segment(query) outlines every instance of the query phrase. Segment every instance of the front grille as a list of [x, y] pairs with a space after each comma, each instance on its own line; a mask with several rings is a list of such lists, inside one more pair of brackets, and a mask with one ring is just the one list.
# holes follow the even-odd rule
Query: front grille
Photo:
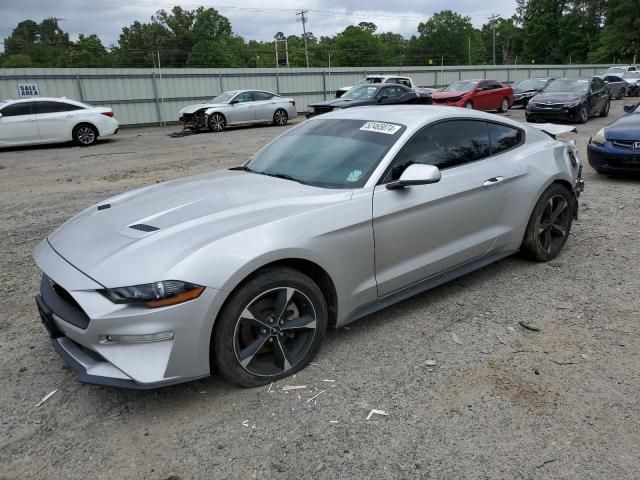
[[633, 149], [634, 145], [637, 141], [623, 140], [612, 140], [613, 145], [620, 148], [631, 149]]
[[128, 227], [130, 228], [141, 231], [146, 232], [151, 232], [159, 230], [159, 228], [157, 227], [145, 224], [135, 224]]
[[607, 157], [607, 163], [609, 167], [616, 168], [627, 169], [640, 170], [640, 155], [632, 155], [634, 156], [616, 157]]
[[61, 319], [81, 329], [86, 329], [90, 320], [88, 316], [82, 308], [69, 292], [44, 274], [41, 281], [41, 297], [45, 304]]
[[332, 107], [328, 106], [314, 106], [315, 112], [316, 112], [320, 114], [327, 113], [332, 111]]

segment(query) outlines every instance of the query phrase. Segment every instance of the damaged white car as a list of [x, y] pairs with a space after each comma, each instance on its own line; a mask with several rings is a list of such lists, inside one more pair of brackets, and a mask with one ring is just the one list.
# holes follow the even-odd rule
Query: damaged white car
[[289, 120], [296, 117], [297, 113], [294, 99], [280, 96], [271, 92], [256, 90], [236, 90], [225, 92], [212, 99], [208, 103], [192, 105], [183, 108], [179, 111], [180, 119], [186, 129], [196, 131], [207, 130], [215, 132], [223, 131], [227, 126], [263, 123], [270, 123], [280, 126], [286, 125]]

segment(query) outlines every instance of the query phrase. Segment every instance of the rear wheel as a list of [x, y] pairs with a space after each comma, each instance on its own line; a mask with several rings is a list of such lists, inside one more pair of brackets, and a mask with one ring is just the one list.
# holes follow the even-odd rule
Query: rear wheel
[[552, 184], [540, 197], [531, 215], [521, 247], [521, 252], [530, 259], [538, 261], [548, 261], [556, 257], [562, 249], [569, 235], [572, 223], [574, 207], [574, 200], [567, 188], [559, 184]]
[[621, 87], [618, 93], [617, 100], [620, 100], [624, 98], [626, 92], [624, 87]]
[[464, 107], [468, 109], [472, 109], [474, 108], [473, 103], [473, 102], [469, 100], [470, 101], [467, 101], [464, 105]]
[[72, 134], [75, 143], [81, 146], [89, 146], [93, 145], [97, 142], [98, 136], [98, 131], [93, 125], [89, 124], [80, 124], [75, 127]]
[[610, 109], [610, 99], [608, 99], [605, 105], [601, 111], [599, 115], [601, 117], [607, 117]]
[[273, 117], [273, 121], [274, 125], [280, 126], [284, 126], [287, 124], [288, 120], [288, 116], [287, 112], [283, 109], [280, 109], [276, 110]]
[[509, 106], [509, 101], [507, 97], [505, 97], [502, 101], [498, 109], [498, 112], [503, 113], [504, 113], [508, 110]]
[[284, 267], [278, 267], [264, 270], [240, 286], [232, 295], [218, 318], [212, 339], [213, 351], [212, 359], [216, 372], [229, 382], [246, 387], [259, 386], [291, 375], [305, 367], [317, 353], [325, 336], [328, 320], [326, 301], [320, 289], [310, 278], [296, 270]]
[[208, 119], [208, 127], [210, 131], [217, 132], [221, 132], [225, 129], [226, 125], [226, 119], [222, 114], [218, 113], [213, 113], [215, 114], [210, 115]]

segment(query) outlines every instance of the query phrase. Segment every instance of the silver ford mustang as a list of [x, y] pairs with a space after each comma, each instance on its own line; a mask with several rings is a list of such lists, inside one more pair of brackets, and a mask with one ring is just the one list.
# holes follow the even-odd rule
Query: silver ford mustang
[[292, 128], [259, 151], [243, 166], [153, 185], [103, 201], [70, 219], [37, 246], [33, 255], [43, 274], [37, 305], [54, 347], [84, 382], [148, 389], [204, 377], [214, 372], [241, 386], [256, 386], [291, 375], [308, 364], [319, 349], [328, 326], [339, 326], [517, 252], [539, 262], [554, 258], [563, 248], [578, 208], [582, 166], [574, 147], [528, 126], [488, 113], [445, 107], [405, 106], [354, 108], [317, 117]]

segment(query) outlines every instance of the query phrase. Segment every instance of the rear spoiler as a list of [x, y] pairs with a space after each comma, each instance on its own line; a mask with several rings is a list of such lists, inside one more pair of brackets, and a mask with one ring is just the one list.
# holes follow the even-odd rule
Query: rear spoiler
[[577, 132], [576, 127], [572, 126], [565, 125], [561, 125], [549, 123], [541, 124], [534, 124], [528, 123], [527, 125], [531, 127], [542, 131], [546, 133], [550, 136], [555, 139], [559, 135], [572, 132]]

